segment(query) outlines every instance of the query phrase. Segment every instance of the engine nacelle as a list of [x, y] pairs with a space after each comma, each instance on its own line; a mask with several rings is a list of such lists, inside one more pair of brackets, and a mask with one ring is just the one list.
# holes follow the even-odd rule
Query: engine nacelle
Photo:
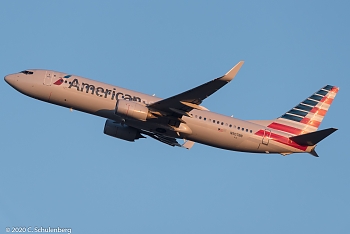
[[112, 120], [108, 119], [107, 118], [104, 129], [104, 134], [121, 139], [128, 141], [135, 141], [135, 140], [140, 138], [144, 138], [137, 129], [130, 127], [126, 125], [123, 125]]
[[139, 120], [144, 121], [149, 118], [152, 118], [153, 116], [150, 112], [149, 114], [149, 109], [145, 106], [133, 101], [130, 101], [122, 99], [118, 99], [116, 104], [115, 113], [117, 115], [123, 118], [130, 118]]

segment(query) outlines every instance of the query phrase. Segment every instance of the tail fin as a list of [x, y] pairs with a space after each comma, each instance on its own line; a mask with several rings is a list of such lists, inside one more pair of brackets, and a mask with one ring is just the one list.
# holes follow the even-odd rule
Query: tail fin
[[317, 131], [318, 128], [327, 112], [339, 89], [340, 88], [330, 85], [326, 85], [318, 91], [278, 118], [268, 127], [287, 132], [294, 135], [299, 135], [303, 134]]

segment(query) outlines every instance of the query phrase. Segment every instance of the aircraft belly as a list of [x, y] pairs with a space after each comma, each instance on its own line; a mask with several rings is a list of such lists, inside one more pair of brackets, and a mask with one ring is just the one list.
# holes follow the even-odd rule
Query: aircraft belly
[[189, 125], [193, 132], [192, 134], [188, 136], [188, 139], [196, 142], [215, 147], [231, 150], [239, 150], [241, 145], [245, 140], [244, 137], [237, 137], [233, 136], [229, 130], [230, 129], [220, 128], [216, 127], [218, 126], [210, 126], [209, 124], [203, 125], [193, 125]]
[[271, 141], [268, 145], [262, 144], [261, 141], [258, 148], [259, 152], [272, 153], [283, 152], [283, 150], [284, 148], [275, 144], [272, 142]]

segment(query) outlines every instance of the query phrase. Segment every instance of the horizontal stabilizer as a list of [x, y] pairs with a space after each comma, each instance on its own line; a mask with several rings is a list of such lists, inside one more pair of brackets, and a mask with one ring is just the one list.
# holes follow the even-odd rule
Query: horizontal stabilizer
[[290, 137], [289, 139], [300, 145], [307, 146], [311, 146], [315, 145], [334, 132], [338, 130], [338, 129], [333, 128], [330, 128], [326, 129], [309, 133], [301, 135]]

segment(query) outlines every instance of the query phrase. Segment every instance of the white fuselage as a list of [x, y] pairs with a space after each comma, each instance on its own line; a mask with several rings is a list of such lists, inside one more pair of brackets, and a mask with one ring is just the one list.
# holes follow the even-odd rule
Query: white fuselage
[[[169, 130], [163, 134], [172, 137], [181, 138], [211, 146], [231, 150], [249, 152], [278, 153], [285, 154], [300, 152], [309, 152], [312, 147], [308, 147], [301, 149], [290, 146], [274, 139], [273, 135], [278, 135], [279, 137], [288, 138], [293, 135], [265, 127], [269, 124], [259, 124], [259, 121], [245, 121], [231, 117], [226, 116], [205, 110], [192, 110], [189, 117], [185, 116], [181, 117], [184, 123], [181, 123], [178, 129], [173, 129], [166, 124], [158, 121], [154, 119], [143, 121], [128, 119], [123, 120], [129, 126], [148, 131], [155, 132], [157, 128], [164, 128]], [[122, 121], [120, 117], [115, 114], [115, 108], [117, 99], [133, 100], [145, 105], [153, 103], [162, 99], [153, 96], [96, 81], [73, 75], [68, 77], [66, 73], [62, 73], [48, 70], [32, 70], [35, 74], [29, 74], [17, 73], [4, 77], [9, 84], [22, 93], [31, 97], [47, 102], [117, 121]]]

